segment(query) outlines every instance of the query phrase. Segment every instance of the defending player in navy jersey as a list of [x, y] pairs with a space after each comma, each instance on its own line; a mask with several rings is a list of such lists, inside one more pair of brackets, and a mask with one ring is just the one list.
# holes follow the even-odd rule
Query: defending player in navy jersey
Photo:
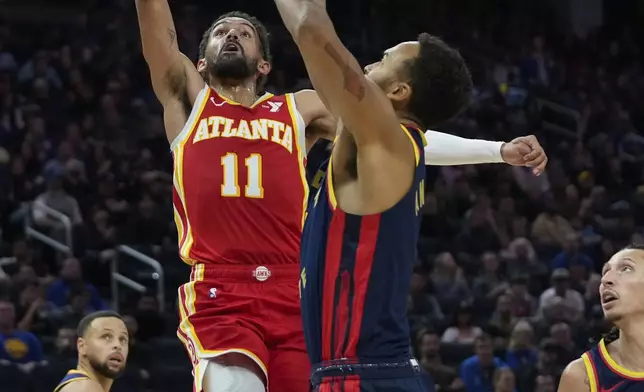
[[124, 372], [129, 349], [129, 338], [127, 329], [123, 320], [118, 313], [111, 311], [98, 311], [85, 316], [80, 322], [77, 329], [78, 341], [77, 339], [78, 361], [77, 368], [69, 371], [54, 390], [54, 392], [108, 392], [114, 380]]
[[[456, 115], [469, 103], [472, 87], [471, 77], [459, 53], [437, 38], [423, 33], [417, 41], [402, 43], [386, 51], [381, 61], [362, 69], [337, 37], [322, 0], [275, 0], [283, 20], [299, 48], [313, 86], [339, 123], [338, 132], [323, 183], [309, 208], [301, 243], [301, 292], [304, 329], [308, 352], [313, 364], [312, 381], [316, 390], [432, 391], [433, 386], [409, 352], [409, 328], [405, 310], [419, 233], [420, 211], [424, 201], [424, 137], [421, 129], [442, 123]], [[425, 102], [437, 102], [436, 107], [426, 108]]]
[[559, 392], [644, 392], [644, 296], [644, 245], [632, 245], [616, 253], [603, 267], [600, 289], [601, 302], [605, 317], [614, 325], [613, 330], [593, 348], [568, 365], [562, 376], [559, 387]]

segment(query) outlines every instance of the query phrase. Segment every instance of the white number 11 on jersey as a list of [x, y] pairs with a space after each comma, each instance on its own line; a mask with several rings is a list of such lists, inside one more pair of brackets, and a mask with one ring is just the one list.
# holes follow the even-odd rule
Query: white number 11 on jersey
[[[221, 194], [225, 197], [241, 197], [238, 175], [238, 156], [234, 153], [228, 153], [221, 158], [221, 164], [223, 168], [223, 182], [221, 186]], [[244, 196], [250, 198], [263, 198], [262, 175], [262, 155], [254, 153], [248, 156], [245, 160], [245, 165], [247, 168], [247, 182], [245, 187]]]

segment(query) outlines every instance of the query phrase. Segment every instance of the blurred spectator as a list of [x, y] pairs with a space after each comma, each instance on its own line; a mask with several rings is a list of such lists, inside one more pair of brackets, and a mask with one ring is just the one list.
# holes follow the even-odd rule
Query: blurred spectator
[[511, 307], [512, 315], [517, 318], [532, 317], [535, 313], [537, 306], [536, 301], [529, 292], [528, 281], [530, 280], [525, 276], [518, 276], [511, 279], [510, 288], [507, 293], [510, 297], [512, 303]]
[[455, 392], [462, 390], [465, 386], [458, 377], [457, 369], [444, 365], [440, 355], [440, 340], [437, 334], [427, 330], [421, 330], [417, 336], [417, 343], [420, 348], [418, 355], [421, 364], [431, 377], [434, 382], [438, 387], [440, 391]]
[[535, 381], [534, 388], [534, 392], [555, 392], [556, 389], [554, 377], [551, 375], [538, 375]]
[[471, 305], [467, 303], [463, 303], [459, 307], [454, 315], [454, 320], [451, 326], [446, 329], [442, 336], [441, 341], [445, 343], [472, 344], [483, 332], [479, 327], [473, 324], [474, 321], [473, 316], [473, 309]]
[[570, 288], [570, 272], [564, 268], [558, 268], [552, 272], [552, 286], [543, 292], [539, 300], [539, 311], [541, 315], [545, 308], [552, 306], [557, 298], [561, 299], [560, 304], [564, 306], [569, 318], [568, 319], [572, 321], [576, 321], [584, 314], [585, 306], [582, 295], [577, 291]]
[[482, 274], [474, 279], [473, 288], [473, 292], [474, 300], [477, 306], [482, 306], [483, 309], [491, 309], [494, 305], [498, 297], [509, 289], [509, 283], [501, 276], [500, 269], [500, 263], [497, 254], [490, 252], [485, 252], [481, 257], [481, 261], [483, 269]]
[[515, 386], [516, 386], [515, 376], [511, 369], [507, 368], [498, 368], [494, 373], [494, 392], [516, 392]]
[[444, 325], [445, 317], [436, 298], [433, 294], [432, 285], [428, 278], [428, 275], [423, 267], [416, 267], [412, 276], [410, 298], [409, 296], [410, 306], [409, 312], [410, 314], [410, 322], [414, 325], [432, 326], [440, 330]]
[[146, 342], [154, 338], [162, 336], [166, 328], [164, 319], [159, 309], [159, 305], [157, 300], [154, 296], [148, 295], [144, 295], [139, 300], [133, 315], [137, 325], [136, 332], [136, 339], [142, 342]]
[[42, 364], [45, 360], [43, 349], [40, 342], [36, 336], [29, 332], [17, 330], [15, 323], [15, 308], [12, 302], [5, 299], [0, 299], [0, 365], [7, 363], [18, 365], [20, 369], [27, 373], [34, 369], [35, 366]]
[[523, 320], [515, 324], [511, 335], [505, 359], [505, 361], [512, 370], [516, 373], [522, 373], [524, 368], [529, 368], [537, 364], [538, 353], [534, 345], [534, 331], [531, 325], [527, 321]]
[[590, 257], [580, 250], [580, 239], [577, 233], [569, 234], [565, 239], [563, 246], [563, 250], [555, 256], [551, 262], [550, 267], [553, 271], [557, 269], [571, 269], [572, 265], [584, 267], [586, 272], [592, 271], [594, 267], [594, 264]]
[[559, 213], [558, 208], [552, 200], [547, 200], [545, 207], [545, 211], [539, 214], [532, 225], [532, 235], [538, 246], [547, 249], [557, 248], [563, 245], [563, 239], [575, 233], [569, 222]]
[[54, 345], [54, 350], [49, 355], [49, 362], [57, 368], [60, 369], [60, 372], [65, 372], [69, 369], [76, 367], [78, 359], [76, 328], [69, 326], [64, 326], [58, 329]]
[[47, 300], [59, 307], [67, 304], [70, 297], [70, 290], [72, 286], [83, 287], [86, 291], [86, 293], [77, 292], [78, 295], [89, 295], [89, 301], [85, 310], [90, 311], [103, 310], [108, 308], [100, 297], [98, 292], [93, 285], [84, 281], [82, 274], [80, 262], [75, 258], [71, 257], [64, 260], [60, 272], [60, 278], [56, 279], [50, 286], [47, 295]]
[[492, 340], [490, 336], [485, 334], [480, 336], [476, 339], [474, 344], [475, 350], [475, 355], [465, 360], [460, 367], [460, 378], [464, 381], [466, 392], [486, 392], [494, 389], [494, 376], [497, 369], [508, 367], [500, 358], [494, 357], [493, 353]]
[[436, 257], [433, 273], [431, 277], [438, 301], [443, 309], [454, 309], [459, 304], [469, 298], [470, 292], [462, 268], [459, 267], [451, 253], [443, 253]]

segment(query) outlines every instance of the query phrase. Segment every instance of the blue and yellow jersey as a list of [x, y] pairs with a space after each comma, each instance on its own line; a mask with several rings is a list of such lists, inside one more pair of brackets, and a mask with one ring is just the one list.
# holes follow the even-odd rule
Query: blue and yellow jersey
[[67, 373], [59, 383], [57, 387], [55, 388], [53, 392], [58, 392], [62, 390], [66, 386], [71, 383], [78, 381], [91, 379], [91, 377], [86, 373], [80, 370], [72, 369], [67, 372]]
[[644, 391], [644, 372], [636, 372], [626, 369], [618, 364], [610, 355], [607, 349], [606, 344], [603, 339], [597, 345], [582, 355], [589, 382], [590, 392], [640, 392]]

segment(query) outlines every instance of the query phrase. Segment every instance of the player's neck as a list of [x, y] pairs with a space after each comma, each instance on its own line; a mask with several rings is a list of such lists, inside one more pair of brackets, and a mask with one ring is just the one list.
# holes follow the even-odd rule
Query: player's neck
[[623, 367], [633, 371], [644, 371], [644, 364], [641, 359], [644, 358], [644, 324], [644, 320], [637, 318], [639, 319], [630, 320], [626, 323], [622, 322], [620, 326], [620, 332], [619, 339], [615, 342], [618, 347], [618, 352], [620, 363]]
[[420, 122], [416, 117], [404, 111], [399, 110], [395, 110], [400, 123], [406, 126], [418, 129], [421, 129]]
[[108, 392], [113, 384], [113, 380], [105, 377], [99, 374], [90, 366], [83, 361], [79, 361], [78, 370], [85, 372], [91, 379], [99, 383], [103, 391]]
[[227, 99], [248, 107], [253, 105], [257, 99], [256, 81], [251, 79], [238, 83], [231, 83], [211, 78], [210, 85], [219, 95]]

